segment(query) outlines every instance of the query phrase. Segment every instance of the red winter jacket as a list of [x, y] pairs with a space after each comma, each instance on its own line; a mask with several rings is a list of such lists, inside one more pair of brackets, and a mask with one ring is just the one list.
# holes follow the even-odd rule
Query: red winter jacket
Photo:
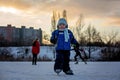
[[39, 54], [40, 50], [40, 45], [39, 41], [35, 41], [34, 45], [32, 47], [32, 53], [35, 54]]

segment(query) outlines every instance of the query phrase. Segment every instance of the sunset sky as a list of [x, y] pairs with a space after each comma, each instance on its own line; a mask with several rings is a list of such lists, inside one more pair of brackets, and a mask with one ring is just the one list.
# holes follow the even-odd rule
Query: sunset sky
[[91, 23], [93, 25], [99, 30], [104, 32], [111, 31], [115, 31], [113, 30], [120, 32], [120, 0], [0, 0], [0, 26], [6, 26], [7, 24], [11, 24], [14, 26], [19, 27], [22, 25], [24, 25], [30, 27], [32, 26], [36, 28], [43, 28], [41, 29], [49, 32], [50, 30], [51, 22], [51, 18], [53, 10], [59, 11], [60, 12], [64, 10], [64, 8], [67, 12], [67, 14], [69, 26], [74, 26], [80, 14], [83, 14], [84, 16], [86, 26], [87, 25]]

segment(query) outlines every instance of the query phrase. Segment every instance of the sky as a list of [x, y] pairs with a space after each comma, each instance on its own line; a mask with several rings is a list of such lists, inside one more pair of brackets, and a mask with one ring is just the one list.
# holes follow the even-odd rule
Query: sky
[[20, 27], [23, 25], [29, 27], [40, 28], [43, 30], [47, 32], [50, 32], [51, 23], [51, 19], [53, 10], [60, 12], [61, 12], [64, 10], [68, 11], [67, 12], [67, 14], [68, 22], [69, 26], [73, 26], [74, 27], [76, 22], [80, 15], [81, 14], [85, 15], [84, 16], [84, 20], [86, 27], [89, 23], [90, 24], [94, 25], [97, 29], [98, 30], [104, 32], [116, 31], [120, 33], [120, 0], [0, 0], [0, 26], [5, 26], [8, 24], [12, 24], [13, 26]]

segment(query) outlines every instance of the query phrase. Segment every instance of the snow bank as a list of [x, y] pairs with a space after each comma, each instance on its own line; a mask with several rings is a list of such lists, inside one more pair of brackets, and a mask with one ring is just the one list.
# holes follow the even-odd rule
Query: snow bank
[[[9, 51], [11, 55], [12, 54], [13, 54], [15, 58], [19, 56], [20, 56], [24, 55], [25, 57], [25, 49], [29, 49], [27, 56], [32, 56], [31, 50], [31, 46], [26, 47], [24, 46], [22, 47], [0, 47], [0, 49], [4, 49]], [[55, 56], [55, 48], [52, 46], [41, 46], [40, 49], [40, 55], [39, 53], [38, 57], [48, 56], [47, 57], [54, 60]], [[98, 59], [102, 56], [100, 56], [101, 52], [101, 48], [97, 47], [95, 47], [91, 49], [91, 57], [94, 59]], [[70, 55], [71, 59], [74, 59], [75, 52], [73, 51], [75, 50], [71, 50], [71, 57]], [[88, 47], [84, 47], [84, 49], [87, 55], [88, 55]]]

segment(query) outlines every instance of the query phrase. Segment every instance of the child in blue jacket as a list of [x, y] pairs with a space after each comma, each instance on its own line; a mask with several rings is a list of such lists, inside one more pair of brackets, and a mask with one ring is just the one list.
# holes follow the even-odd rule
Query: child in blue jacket
[[59, 73], [63, 70], [64, 73], [68, 75], [73, 75], [73, 72], [70, 68], [69, 64], [70, 60], [70, 56], [71, 44], [79, 45], [75, 38], [74, 37], [72, 32], [68, 29], [68, 25], [66, 20], [64, 18], [60, 18], [57, 25], [57, 30], [53, 31], [52, 34], [50, 41], [52, 43], [56, 45], [56, 58], [54, 66], [54, 71], [57, 73]]

